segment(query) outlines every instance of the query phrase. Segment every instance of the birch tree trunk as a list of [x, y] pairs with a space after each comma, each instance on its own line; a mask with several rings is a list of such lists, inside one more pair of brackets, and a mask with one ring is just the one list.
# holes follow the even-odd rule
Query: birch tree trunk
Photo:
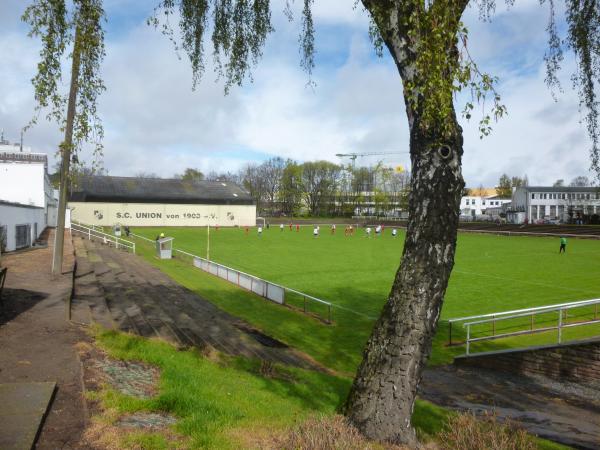
[[[53, 275], [60, 275], [62, 271], [64, 247], [65, 218], [68, 199], [70, 166], [72, 149], [73, 145], [73, 129], [76, 111], [77, 98], [79, 87], [78, 81], [80, 68], [81, 56], [79, 37], [79, 28], [77, 28], [75, 35], [72, 59], [71, 80], [69, 93], [67, 115], [65, 127], [65, 138], [61, 146], [61, 156], [59, 198], [57, 217], [57, 222], [53, 252], [52, 271]], [[66, 314], [70, 314], [69, 310]]]
[[[419, 110], [413, 108], [409, 97], [420, 94], [405, 87], [416, 84], [414, 43], [410, 41], [403, 19], [408, 12], [396, 3], [384, 14], [378, 11], [386, 21], [377, 23], [385, 43], [395, 61], [404, 84], [404, 96], [409, 124], [412, 173], [408, 205], [409, 215], [407, 232], [400, 267], [397, 272], [388, 300], [372, 332], [346, 404], [346, 416], [366, 436], [373, 439], [411, 445], [417, 444], [411, 421], [417, 387], [430, 352], [432, 342], [454, 260], [461, 193], [464, 186], [461, 169], [463, 139], [461, 128], [452, 109], [450, 116], [450, 139], [446, 130], [445, 135], [422, 123]], [[372, 2], [363, 1], [369, 10]]]

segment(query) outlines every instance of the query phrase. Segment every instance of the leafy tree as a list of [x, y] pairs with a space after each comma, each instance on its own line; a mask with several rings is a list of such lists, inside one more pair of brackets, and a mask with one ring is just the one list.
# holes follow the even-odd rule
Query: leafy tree
[[554, 182], [553, 187], [561, 187], [565, 186], [564, 179], [558, 179], [558, 180]]
[[204, 174], [200, 171], [196, 169], [192, 168], [186, 168], [183, 174], [177, 175], [175, 175], [175, 177], [184, 181], [200, 181], [204, 180]]
[[524, 187], [528, 186], [528, 179], [526, 174], [523, 178], [516, 176], [511, 177], [511, 187]]
[[309, 210], [312, 215], [319, 215], [324, 212], [335, 192], [341, 173], [341, 167], [328, 161], [315, 161], [302, 164], [302, 170], [301, 185], [306, 204]]
[[508, 198], [512, 197], [512, 192], [513, 188], [528, 186], [528, 180], [526, 174], [523, 178], [516, 176], [510, 177], [506, 174], [504, 174], [500, 177], [497, 188], [496, 186], [497, 195], [501, 197]]
[[510, 197], [512, 194], [512, 185], [510, 177], [506, 174], [502, 174], [500, 178], [498, 184], [496, 188], [497, 195], [501, 197]]
[[279, 194], [279, 200], [282, 206], [282, 212], [288, 215], [297, 215], [300, 209], [302, 200], [302, 167], [296, 162], [291, 160], [287, 160], [284, 167], [281, 180]]
[[276, 202], [282, 179], [283, 173], [286, 163], [281, 157], [276, 157], [268, 160], [261, 164], [261, 173], [264, 179], [266, 198], [272, 212], [276, 206]]
[[[470, 0], [361, 0], [372, 21], [369, 31], [378, 54], [382, 55], [385, 47], [395, 63], [403, 85], [397, 89], [403, 94], [409, 126], [412, 175], [408, 204], [409, 218], [401, 262], [387, 302], [374, 327], [347, 401], [345, 410], [351, 422], [368, 437], [401, 443], [414, 443], [415, 435], [410, 422], [418, 382], [430, 351], [445, 292], [454, 262], [460, 199], [464, 186], [461, 169], [463, 139], [454, 104], [455, 93], [464, 90], [470, 91], [476, 102], [492, 107], [481, 116], [479, 129], [482, 136], [489, 134], [493, 120], [502, 117], [506, 111], [495, 88], [497, 79], [480, 71], [467, 50], [468, 32], [460, 20]], [[259, 59], [268, 34], [272, 32], [270, 0], [162, 0], [152, 23], [159, 27], [161, 10], [168, 18], [178, 9], [181, 46], [190, 58], [194, 85], [203, 74], [205, 57], [204, 47], [205, 33], [210, 32], [217, 72], [224, 78], [226, 92], [234, 85], [241, 85]], [[595, 94], [600, 75], [600, 15], [598, 2], [593, 0], [565, 0], [566, 36], [560, 37], [555, 15], [555, 0], [542, 1], [549, 7], [549, 49], [545, 56], [547, 69], [546, 83], [553, 89], [560, 89], [557, 74], [563, 60], [565, 47], [573, 51], [578, 65], [572, 79], [578, 92], [591, 145], [591, 165], [599, 172], [599, 103]], [[42, 6], [36, 16], [45, 22], [37, 28], [44, 41], [62, 55], [61, 45], [70, 29], [64, 19], [64, 3], [60, 0], [37, 0], [34, 4]], [[301, 62], [310, 79], [314, 65], [314, 24], [311, 10], [314, 0], [303, 0], [300, 32]], [[496, 5], [494, 0], [481, 0], [475, 3], [484, 19], [489, 19]], [[41, 101], [50, 101], [57, 90], [50, 88], [39, 92]], [[469, 120], [476, 106], [469, 101], [461, 113]], [[74, 0], [73, 5], [101, 5], [100, 0]], [[42, 64], [39, 71], [60, 70], [57, 64]], [[92, 66], [86, 73], [96, 76], [98, 67]], [[292, 19], [289, 0], [284, 11]], [[96, 20], [89, 29], [99, 30]], [[167, 22], [163, 29], [168, 35], [170, 29]], [[303, 184], [312, 177], [303, 174]], [[79, 58], [73, 51], [73, 61]], [[61, 58], [49, 58], [51, 63]]]
[[585, 176], [577, 176], [570, 182], [569, 186], [576, 187], [587, 187], [591, 185], [590, 180]]
[[[43, 109], [49, 109], [46, 119], [55, 121], [65, 132], [64, 140], [59, 147], [61, 163], [58, 214], [52, 270], [54, 274], [60, 274], [62, 270], [65, 218], [71, 161], [77, 161], [77, 153], [83, 143], [92, 141], [96, 144], [94, 153], [99, 156], [102, 151], [101, 141], [103, 136], [103, 129], [97, 113], [97, 98], [105, 88], [102, 80], [99, 75], [99, 69], [104, 56], [104, 33], [102, 27], [104, 13], [101, 0], [74, 0], [67, 6], [64, 0], [35, 0], [25, 10], [22, 19], [30, 25], [30, 37], [39, 37], [42, 43], [37, 73], [32, 80], [35, 96], [37, 114]], [[62, 58], [69, 47], [71, 47], [71, 79], [68, 96], [61, 92], [62, 66]], [[29, 125], [35, 124], [37, 115]]]

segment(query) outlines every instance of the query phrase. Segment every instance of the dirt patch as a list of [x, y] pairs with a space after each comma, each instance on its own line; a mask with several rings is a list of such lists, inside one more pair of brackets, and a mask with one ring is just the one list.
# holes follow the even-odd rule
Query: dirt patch
[[140, 413], [137, 413], [121, 417], [117, 423], [118, 426], [126, 428], [135, 428], [148, 429], [163, 428], [174, 424], [178, 421], [174, 416], [163, 414], [138, 412]]
[[105, 358], [94, 362], [95, 368], [99, 370], [104, 381], [122, 393], [131, 396], [144, 399], [150, 398], [156, 394], [156, 386], [159, 376], [158, 369], [142, 363], [137, 362], [123, 361]]
[[177, 421], [177, 417], [164, 413], [141, 411], [129, 414], [123, 414], [113, 409], [104, 409], [99, 393], [108, 386], [126, 395], [144, 399], [151, 398], [157, 394], [157, 387], [160, 374], [156, 367], [140, 362], [122, 361], [111, 358], [103, 351], [94, 345], [86, 342], [81, 342], [77, 346], [83, 369], [83, 378], [90, 415], [90, 420], [82, 441], [90, 448], [101, 450], [120, 450], [124, 448], [140, 449], [144, 447], [136, 444], [136, 436], [150, 434], [160, 434], [169, 444], [168, 448], [179, 449], [187, 448], [186, 440], [171, 428]]

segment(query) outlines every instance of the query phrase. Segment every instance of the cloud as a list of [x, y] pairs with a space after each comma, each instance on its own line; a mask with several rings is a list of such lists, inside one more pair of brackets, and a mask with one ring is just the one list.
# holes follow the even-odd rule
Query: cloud
[[[191, 71], [185, 55], [178, 59], [169, 40], [145, 24], [153, 6], [132, 0], [104, 0], [108, 18], [106, 59], [102, 69], [107, 88], [100, 101], [100, 112], [105, 125], [105, 166], [114, 175], [130, 175], [140, 172], [154, 172], [167, 177], [194, 166], [204, 171], [234, 171], [244, 164], [277, 155], [301, 160], [324, 159], [339, 161], [335, 153], [408, 151], [408, 131], [400, 79], [391, 57], [376, 58], [367, 36], [368, 16], [353, 0], [322, 0], [315, 2], [317, 65], [314, 72], [315, 89], [307, 87], [307, 75], [299, 68], [298, 20], [290, 23], [282, 16], [283, 0], [273, 1], [273, 18], [277, 32], [268, 39], [263, 58], [254, 72], [254, 81], [223, 95], [223, 83], [215, 81], [209, 47], [205, 77], [193, 93], [191, 89]], [[494, 185], [503, 171], [515, 176], [526, 173], [533, 184], [548, 184], [559, 178], [569, 179], [587, 172], [589, 143], [579, 120], [576, 95], [568, 90], [555, 104], [544, 84], [543, 54], [547, 37], [545, 31], [547, 16], [536, 0], [519, 1], [509, 12], [499, 7], [491, 23], [481, 23], [472, 7], [464, 18], [470, 30], [470, 50], [483, 69], [501, 76], [500, 90], [510, 114], [495, 126], [492, 136], [480, 141], [475, 121], [463, 124], [465, 133], [464, 175], [468, 186]], [[19, 0], [3, 0], [0, 4], [0, 53], [4, 57], [0, 80], [0, 124], [12, 139], [18, 139], [18, 131], [33, 113], [33, 93], [29, 82], [36, 68], [38, 43], [26, 37], [26, 29], [18, 23], [23, 7]], [[25, 138], [34, 148], [52, 153], [61, 139], [56, 125], [40, 122]], [[388, 164], [408, 164], [407, 154], [361, 159], [364, 165], [382, 159]], [[302, 2], [294, 2], [297, 12]], [[460, 110], [463, 97], [457, 103]]]

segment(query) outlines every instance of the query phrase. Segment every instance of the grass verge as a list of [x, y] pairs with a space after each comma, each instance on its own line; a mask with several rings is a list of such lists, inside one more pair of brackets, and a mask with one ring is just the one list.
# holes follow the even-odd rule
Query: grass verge
[[[346, 397], [351, 383], [350, 379], [279, 365], [267, 377], [261, 371], [260, 362], [240, 357], [230, 357], [215, 353], [203, 354], [194, 349], [181, 352], [169, 344], [158, 340], [151, 340], [119, 332], [96, 329], [94, 333], [96, 344], [112, 358], [130, 361], [140, 361], [157, 367], [161, 371], [157, 395], [148, 399], [132, 398], [105, 385], [93, 398], [100, 401], [110, 423], [123, 415], [142, 411], [173, 414], [178, 420], [168, 433], [136, 431], [113, 439], [114, 448], [142, 448], [147, 450], [181, 448], [226, 449], [272, 446], [277, 449], [278, 444], [306, 439], [318, 439], [318, 430], [311, 431], [311, 423], [324, 423], [339, 434], [340, 444], [354, 431], [345, 429], [335, 414]], [[421, 440], [430, 442], [433, 448], [437, 448], [437, 436], [455, 414], [427, 402], [418, 400], [415, 407], [413, 423]], [[565, 448], [538, 439], [538, 447], [547, 450]], [[384, 448], [378, 444], [370, 443], [367, 448]], [[103, 432], [101, 425], [96, 433]]]

